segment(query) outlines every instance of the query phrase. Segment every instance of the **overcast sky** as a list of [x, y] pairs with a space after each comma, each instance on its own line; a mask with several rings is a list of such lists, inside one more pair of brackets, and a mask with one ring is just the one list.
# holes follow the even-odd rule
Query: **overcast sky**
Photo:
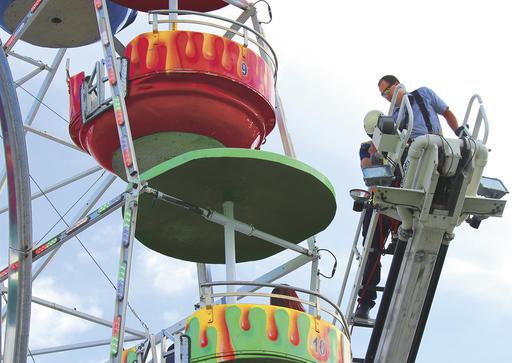
[[[377, 81], [384, 74], [395, 74], [411, 91], [424, 85], [434, 89], [461, 121], [470, 97], [476, 92], [482, 96], [491, 125], [488, 146], [492, 150], [484, 175], [501, 178], [510, 188], [512, 181], [510, 165], [508, 128], [511, 92], [510, 7], [506, 1], [377, 1], [353, 2], [343, 1], [317, 2], [298, 0], [272, 0], [273, 21], [264, 30], [279, 59], [278, 88], [284, 103], [289, 127], [299, 159], [318, 169], [330, 179], [337, 192], [338, 213], [330, 227], [318, 236], [318, 246], [333, 250], [339, 262], [335, 279], [322, 281], [322, 292], [333, 300], [337, 298], [359, 214], [353, 212], [348, 190], [362, 185], [358, 156], [359, 143], [365, 139], [361, 120], [369, 109], [387, 110], [388, 104], [377, 91]], [[451, 244], [418, 356], [417, 362], [457, 362], [508, 361], [512, 321], [511, 214], [506, 210], [504, 218], [485, 220], [477, 231], [464, 224], [455, 230], [456, 236]], [[154, 333], [190, 314], [197, 299], [195, 265], [164, 257], [136, 243], [130, 303]], [[112, 320], [114, 296], [112, 288], [76, 240], [66, 244], [34, 285], [34, 295]], [[31, 349], [109, 338], [110, 330], [39, 307], [34, 307], [30, 342]], [[91, 157], [28, 135], [31, 175], [42, 188], [95, 165]], [[121, 226], [120, 213], [115, 213], [79, 238], [111, 278], [116, 276]], [[67, 124], [52, 111], [67, 118], [68, 111], [65, 75], [61, 68], [45, 102], [54, 110], [42, 108], [34, 126], [68, 139]], [[98, 173], [48, 196], [62, 214], [100, 177]], [[108, 349], [104, 347], [71, 353], [34, 357], [35, 362], [99, 362], [108, 358]], [[95, 61], [102, 56], [100, 47], [96, 44], [68, 51], [72, 73], [91, 70]], [[34, 201], [34, 240], [40, 239], [59, 218], [45, 199]], [[265, 272], [295, 255], [291, 253], [282, 253], [260, 263], [239, 265], [239, 278], [248, 279]], [[125, 43], [139, 33], [150, 31], [145, 14], [140, 14], [135, 24], [119, 35]], [[47, 61], [55, 52], [18, 43], [16, 51]], [[369, 333], [356, 328], [353, 339], [354, 356], [362, 357]], [[302, 269], [281, 281], [305, 287], [309, 285], [308, 269]], [[282, 153], [277, 127], [263, 149]], [[0, 242], [0, 251], [7, 251], [7, 214], [1, 214], [0, 220], [3, 237]], [[31, 69], [11, 58], [15, 80]], [[106, 201], [123, 191], [124, 183], [116, 182], [102, 200]], [[33, 99], [20, 89], [18, 94], [25, 115]], [[29, 92], [37, 92], [39, 78], [24, 85]], [[324, 273], [330, 271], [331, 262], [327, 256], [320, 264]], [[238, 9], [224, 9], [220, 14], [237, 17]], [[130, 313], [127, 325], [143, 329]], [[1, 252], [0, 264], [7, 264], [7, 253]], [[214, 278], [223, 279], [220, 268], [216, 268]], [[48, 236], [65, 228], [61, 222]], [[452, 133], [444, 122], [445, 136], [452, 137]], [[71, 223], [77, 208], [69, 213], [67, 220]], [[266, 18], [265, 7], [260, 4], [261, 17]], [[7, 35], [1, 31], [0, 36], [4, 42]], [[6, 204], [5, 192], [0, 200]]]

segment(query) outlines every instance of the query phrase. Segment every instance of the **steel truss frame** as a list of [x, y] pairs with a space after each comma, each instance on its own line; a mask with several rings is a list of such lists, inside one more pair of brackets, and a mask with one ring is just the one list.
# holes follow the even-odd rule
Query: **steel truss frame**
[[[91, 0], [96, 11], [104, 54], [107, 64], [120, 140], [122, 146], [126, 172], [131, 189], [89, 213], [115, 179], [112, 175], [105, 178], [101, 185], [93, 194], [86, 205], [78, 214], [74, 223], [65, 230], [47, 241], [31, 248], [31, 256], [35, 262], [46, 256], [45, 261], [30, 275], [30, 269], [27, 274], [33, 281], [49, 263], [63, 244], [122, 206], [125, 206], [124, 224], [120, 255], [117, 291], [115, 301], [115, 316], [112, 323], [42, 299], [30, 297], [35, 303], [103, 325], [113, 326], [112, 339], [61, 346], [33, 351], [31, 355], [39, 355], [111, 344], [109, 362], [120, 362], [123, 342], [147, 338], [146, 347], [152, 345], [153, 356], [157, 355], [155, 346], [166, 337], [176, 338], [184, 327], [184, 319], [155, 335], [125, 327], [125, 321], [132, 251], [139, 193], [152, 192], [149, 188], [141, 187], [124, 98], [118, 82], [119, 76], [118, 64], [114, 57], [116, 48], [120, 49], [122, 44], [111, 34], [105, 0]], [[245, 286], [231, 292], [244, 294], [254, 292], [266, 284], [270, 283], [310, 262], [312, 263], [310, 288], [313, 293], [319, 293], [318, 251], [313, 237], [308, 240], [308, 248], [304, 248], [252, 228], [248, 225], [234, 220], [228, 204], [224, 211], [225, 215], [213, 211], [210, 221], [223, 224], [227, 230], [236, 230], [257, 233], [259, 238], [296, 251], [302, 254], [254, 280], [255, 285]], [[33, 65], [37, 68], [16, 81], [17, 87], [44, 71], [48, 72], [25, 121], [23, 127], [25, 133], [29, 132], [72, 149], [80, 151], [75, 145], [45, 131], [31, 127], [67, 49], [59, 49], [50, 65], [16, 53], [12, 49], [23, 33], [49, 0], [37, 0], [4, 47], [9, 56]], [[272, 51], [264, 40], [263, 29], [258, 19], [256, 8], [246, 0], [223, 0], [243, 10], [236, 22], [243, 24], [250, 18], [255, 31], [262, 36], [257, 38], [262, 56], [269, 62], [268, 56]], [[286, 126], [286, 120], [281, 99], [276, 88], [276, 111], [277, 121], [285, 154], [291, 157], [296, 157], [291, 138]], [[48, 187], [32, 195], [30, 199], [35, 199], [75, 182], [101, 169], [92, 168]], [[212, 294], [211, 286], [204, 285], [212, 282], [210, 268], [207, 264], [197, 264], [200, 296]], [[14, 275], [21, 267], [14, 262], [0, 272], [0, 282]], [[238, 31], [240, 25], [234, 23], [224, 36], [233, 37], [233, 31]], [[0, 175], [0, 193], [5, 186], [6, 174], [4, 170]], [[15, 361], [24, 362], [27, 356], [25, 349], [25, 354], [18, 355]], [[234, 263], [229, 274], [233, 277]], [[9, 209], [2, 208], [0, 214]], [[126, 336], [124, 332], [135, 334]], [[239, 295], [235, 301], [244, 297]], [[160, 349], [163, 355], [163, 344]], [[11, 363], [6, 357], [5, 362]], [[229, 259], [233, 261], [233, 254]], [[314, 310], [312, 305], [310, 312]], [[170, 0], [177, 5], [176, 1]]]

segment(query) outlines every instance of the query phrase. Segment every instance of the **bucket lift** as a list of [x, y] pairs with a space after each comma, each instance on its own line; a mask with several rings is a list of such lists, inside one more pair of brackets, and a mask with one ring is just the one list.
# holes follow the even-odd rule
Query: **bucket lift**
[[[413, 114], [408, 98], [404, 96], [400, 107], [399, 120], [407, 108], [409, 118], [407, 130], [397, 130], [392, 119], [382, 117], [374, 133], [373, 142], [377, 150], [391, 161], [388, 165], [372, 168], [371, 173], [365, 173], [365, 182], [372, 187], [371, 193], [354, 193], [355, 200], [373, 206], [373, 213], [366, 241], [373, 240], [379, 213], [401, 221], [398, 237], [398, 242], [384, 290], [377, 287], [377, 291], [383, 291], [376, 319], [362, 321], [353, 316], [359, 289], [363, 288], [362, 281], [372, 243], [366, 242], [362, 254], [356, 249], [364, 215], [361, 216], [344, 279], [339, 301], [341, 303], [350, 271], [353, 257], [357, 255], [359, 264], [348, 304], [347, 317], [350, 325], [373, 328], [365, 358], [355, 358], [353, 362], [406, 362], [411, 363], [415, 360], [450, 241], [454, 238], [454, 229], [465, 220], [477, 227], [482, 219], [501, 216], [506, 202], [499, 199], [508, 192], [499, 180], [481, 177], [488, 158], [487, 140], [489, 125], [481, 98], [476, 94], [470, 99], [463, 125], [467, 125], [470, 112], [475, 99], [480, 103], [472, 134], [456, 139], [447, 139], [439, 135], [423, 135], [409, 143], [413, 122]], [[381, 184], [391, 181], [395, 169], [400, 169], [402, 177], [401, 187], [389, 187]], [[398, 89], [405, 89], [401, 84], [394, 93], [389, 115], [395, 107]], [[478, 139], [482, 122], [484, 126], [483, 139]], [[407, 156], [402, 158], [407, 148]]]

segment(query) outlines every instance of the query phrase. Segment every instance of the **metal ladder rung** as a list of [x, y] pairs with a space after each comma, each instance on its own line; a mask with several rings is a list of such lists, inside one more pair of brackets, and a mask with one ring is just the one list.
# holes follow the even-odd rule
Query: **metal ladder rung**
[[375, 324], [375, 319], [369, 319], [369, 320], [357, 318], [354, 317], [352, 320], [354, 328], [355, 327], [360, 327], [369, 328], [373, 328]]

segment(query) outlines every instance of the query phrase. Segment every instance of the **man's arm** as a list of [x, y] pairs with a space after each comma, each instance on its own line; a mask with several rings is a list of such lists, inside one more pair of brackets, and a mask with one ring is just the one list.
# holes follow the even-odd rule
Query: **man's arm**
[[457, 130], [459, 127], [459, 125], [455, 115], [451, 111], [448, 107], [445, 112], [442, 115], [446, 120], [451, 129], [457, 134]]
[[371, 141], [366, 141], [368, 142], [363, 142], [360, 147], [359, 154], [360, 158], [361, 168], [365, 168], [369, 166], [371, 166], [371, 156], [370, 151], [371, 145]]
[[371, 160], [372, 159], [368, 157], [366, 158], [361, 159], [361, 167], [362, 169], [368, 167], [372, 165]]

